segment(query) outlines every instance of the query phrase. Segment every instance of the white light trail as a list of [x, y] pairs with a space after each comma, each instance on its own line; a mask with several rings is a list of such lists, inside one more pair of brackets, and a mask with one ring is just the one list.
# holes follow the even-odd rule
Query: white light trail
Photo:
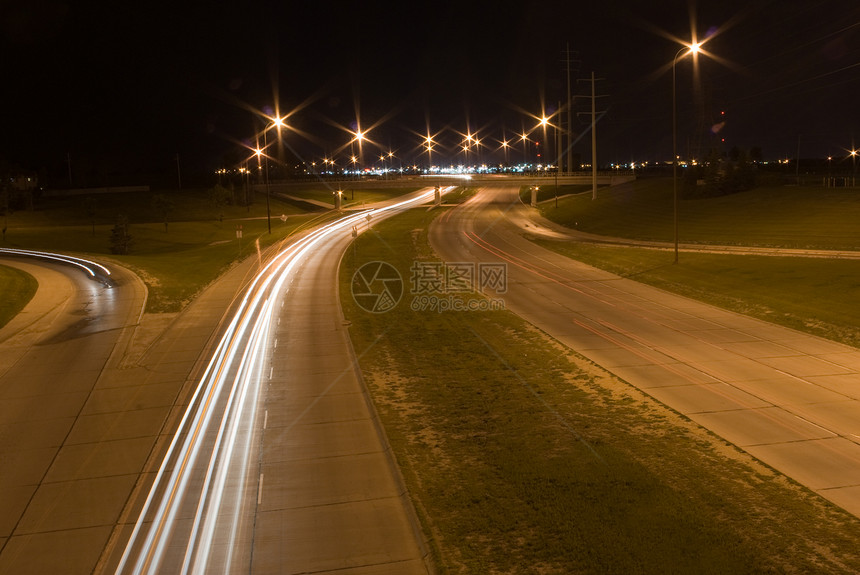
[[193, 394], [188, 407], [169, 446], [117, 568], [117, 573], [152, 574], [164, 572], [181, 573], [228, 572], [238, 559], [235, 555], [243, 529], [249, 525], [262, 488], [248, 489], [245, 483], [249, 477], [261, 388], [272, 372], [264, 368], [269, 362], [273, 324], [276, 318], [275, 304], [280, 297], [285, 284], [308, 256], [326, 242], [345, 239], [369, 215], [376, 221], [433, 199], [435, 190], [429, 189], [409, 199], [384, 207], [359, 211], [319, 228], [288, 246], [265, 265], [250, 284]]
[[19, 255], [50, 260], [57, 261], [78, 267], [86, 272], [91, 277], [96, 277], [99, 270], [102, 275], [109, 277], [110, 273], [109, 269], [102, 265], [96, 262], [82, 258], [60, 254], [40, 251], [10, 248], [0, 248], [0, 254], [5, 253], [13, 255]]

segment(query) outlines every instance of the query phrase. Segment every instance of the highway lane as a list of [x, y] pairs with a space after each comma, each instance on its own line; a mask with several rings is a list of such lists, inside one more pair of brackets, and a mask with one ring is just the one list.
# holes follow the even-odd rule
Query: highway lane
[[[79, 550], [69, 555], [67, 565], [76, 565], [79, 560], [91, 569], [110, 531], [105, 525], [114, 519], [99, 517], [100, 497], [92, 489], [97, 485], [77, 472], [86, 462], [86, 454], [79, 458], [72, 455], [69, 439], [76, 422], [94, 391], [105, 367], [118, 356], [139, 318], [145, 298], [145, 287], [131, 273], [115, 267], [113, 287], [96, 280], [85, 270], [51, 261], [1, 256], [4, 264], [21, 268], [38, 278], [39, 290], [29, 305], [0, 332], [0, 508], [0, 572], [32, 573], [33, 558], [60, 548], [56, 543], [61, 538], [80, 542], [81, 533], [96, 541], [88, 556]], [[102, 522], [102, 529], [93, 526]]]
[[692, 301], [576, 262], [533, 244], [523, 235], [540, 231], [551, 235], [559, 233], [519, 201], [515, 187], [487, 187], [467, 203], [437, 219], [430, 229], [431, 245], [446, 262], [505, 262], [508, 273], [506, 307], [588, 358], [854, 514], [860, 516], [860, 350]]
[[425, 190], [404, 201], [348, 215], [293, 242], [266, 263], [245, 291], [192, 397], [131, 529], [122, 556], [108, 562], [120, 573], [238, 572], [323, 573], [356, 569], [363, 573], [426, 573], [426, 551], [412, 510], [360, 378], [338, 302], [337, 275], [339, 260], [354, 234], [366, 231], [370, 214], [372, 223], [432, 198], [433, 190]]

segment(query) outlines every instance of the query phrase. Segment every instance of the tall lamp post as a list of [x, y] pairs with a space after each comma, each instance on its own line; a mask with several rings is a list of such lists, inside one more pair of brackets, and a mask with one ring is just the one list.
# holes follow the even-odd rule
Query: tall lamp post
[[858, 149], [852, 149], [849, 154], [852, 160], [852, 182], [851, 184], [853, 188], [856, 184], [856, 160], [858, 153]]
[[524, 131], [520, 136], [523, 143], [523, 148], [524, 168], [523, 168], [525, 171], [525, 164], [526, 166], [528, 162], [527, 159], [527, 148], [528, 136]]
[[[363, 157], [362, 144], [366, 137], [366, 132], [362, 132], [360, 128], [353, 134], [354, 137], [350, 144], [353, 151], [353, 159], [354, 169], [356, 161], [358, 162], [360, 166], [363, 166]], [[352, 146], [354, 142], [358, 143], [359, 152], [358, 155], [358, 159], [354, 154], [354, 150]], [[357, 179], [360, 179], [361, 173], [359, 172]]]
[[676, 75], [675, 70], [678, 59], [684, 55], [697, 53], [700, 49], [702, 43], [694, 43], [678, 50], [673, 60], [672, 67], [672, 121], [673, 143], [673, 217], [674, 239], [674, 265], [679, 262], [678, 211], [678, 185], [677, 170], [678, 164], [677, 141], [676, 87]]
[[[267, 118], [267, 123], [263, 130], [264, 144], [262, 150], [258, 147], [255, 151], [258, 157], [258, 166], [263, 155], [266, 155], [265, 169], [266, 202], [268, 234], [271, 234], [271, 221], [270, 198], [270, 186], [269, 182], [268, 157], [264, 152], [268, 149], [267, 138], [267, 133], [270, 128], [274, 127], [278, 129], [278, 133], [280, 138], [280, 129], [286, 125], [281, 117]], [[268, 124], [268, 120], [272, 120], [272, 124]]]
[[262, 166], [262, 158], [266, 146], [265, 139], [265, 133], [264, 135], [264, 146], [261, 150], [259, 146], [253, 150], [258, 160], [258, 168], [264, 171], [264, 175], [266, 190], [267, 221], [268, 225], [268, 233], [271, 234], [271, 221], [270, 217], [269, 194], [268, 162], [264, 169]]
[[432, 136], [428, 135], [425, 139], [424, 144], [424, 148], [426, 149], [428, 157], [428, 173], [432, 165], [432, 155], [434, 140], [433, 142]]
[[[268, 156], [265, 162], [265, 174], [266, 196], [267, 222], [268, 229], [268, 233], [271, 234], [270, 200], [269, 170], [268, 169]], [[268, 149], [267, 148], [267, 137], [268, 125], [264, 131], [264, 150]]]

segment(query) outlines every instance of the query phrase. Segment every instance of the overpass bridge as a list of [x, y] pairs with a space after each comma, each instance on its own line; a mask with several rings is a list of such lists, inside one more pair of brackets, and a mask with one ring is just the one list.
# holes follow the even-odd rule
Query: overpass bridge
[[[334, 189], [341, 188], [388, 188], [410, 186], [474, 186], [507, 184], [523, 186], [540, 185], [587, 185], [593, 183], [592, 173], [576, 172], [577, 173], [485, 174], [476, 173], [470, 174], [407, 175], [389, 175], [390, 177], [375, 175], [365, 175], [353, 177], [333, 177], [319, 176], [293, 180], [281, 180], [269, 182], [270, 191], [287, 193], [292, 188], [304, 188], [313, 183], [330, 186]], [[635, 175], [629, 172], [606, 171], [597, 173], [597, 186], [616, 185], [635, 180]], [[253, 184], [253, 190], [265, 192], [265, 184]]]

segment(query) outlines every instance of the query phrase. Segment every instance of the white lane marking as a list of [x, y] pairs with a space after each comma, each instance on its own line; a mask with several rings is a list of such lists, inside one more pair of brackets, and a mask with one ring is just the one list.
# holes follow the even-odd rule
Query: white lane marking
[[838, 436], [838, 434], [815, 423], [805, 418], [798, 415], [794, 414], [794, 416], [802, 421], [811, 425], [833, 436]]
[[259, 482], [258, 493], [257, 504], [259, 505], [261, 504], [263, 485], [264, 475], [265, 474], [261, 473]]
[[268, 410], [265, 410], [264, 413], [264, 420], [262, 428], [265, 430], [267, 427]]

